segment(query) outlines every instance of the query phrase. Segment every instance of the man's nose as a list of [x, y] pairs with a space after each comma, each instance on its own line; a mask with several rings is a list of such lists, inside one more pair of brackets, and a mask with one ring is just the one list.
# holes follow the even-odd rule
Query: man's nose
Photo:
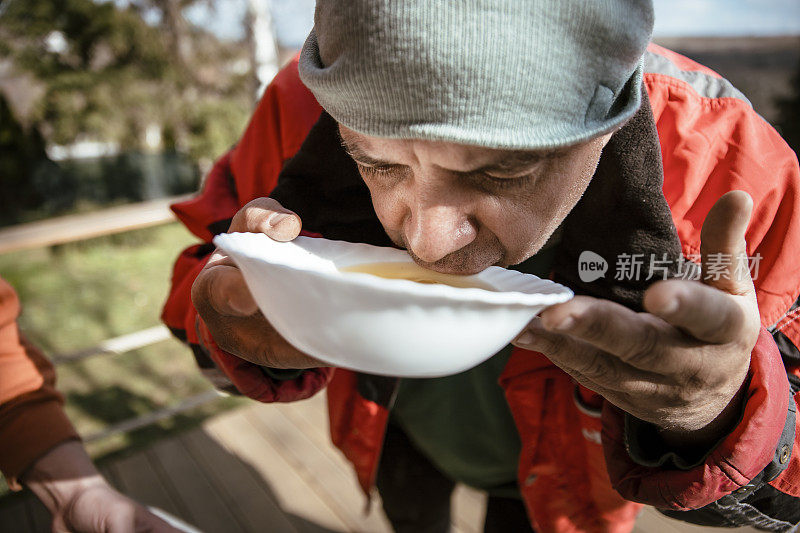
[[433, 263], [470, 244], [477, 237], [477, 228], [464, 211], [456, 205], [418, 205], [412, 210], [406, 221], [405, 235], [407, 240], [407, 245], [418, 258], [427, 263]]

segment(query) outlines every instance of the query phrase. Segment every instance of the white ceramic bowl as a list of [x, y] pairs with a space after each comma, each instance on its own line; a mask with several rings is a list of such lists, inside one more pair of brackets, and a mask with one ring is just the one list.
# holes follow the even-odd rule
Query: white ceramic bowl
[[262, 234], [234, 233], [216, 236], [214, 243], [231, 257], [242, 271], [245, 280], [263, 314], [284, 338], [297, 348], [331, 365], [374, 374], [407, 377], [435, 377], [458, 373], [480, 364], [506, 346], [535, 315], [548, 306], [568, 300], [574, 295], [568, 288], [548, 280], [498, 267], [491, 267], [473, 276], [458, 276], [459, 280], [490, 286], [493, 290], [478, 288], [458, 288], [441, 284], [425, 284], [403, 279], [388, 279], [365, 273], [344, 272], [340, 269], [374, 263], [402, 263], [420, 270], [406, 252], [396, 249], [315, 238], [300, 237], [289, 243], [279, 243]]

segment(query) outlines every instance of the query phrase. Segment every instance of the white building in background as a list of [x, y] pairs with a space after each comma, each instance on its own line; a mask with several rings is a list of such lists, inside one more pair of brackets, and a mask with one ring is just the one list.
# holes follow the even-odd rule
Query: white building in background
[[83, 140], [67, 145], [47, 145], [46, 151], [49, 158], [54, 161], [62, 161], [70, 159], [82, 159], [116, 155], [120, 153], [120, 148], [118, 143]]

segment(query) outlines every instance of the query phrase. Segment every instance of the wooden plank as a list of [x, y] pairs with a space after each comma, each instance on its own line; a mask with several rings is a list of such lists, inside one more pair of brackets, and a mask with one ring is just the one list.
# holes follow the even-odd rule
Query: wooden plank
[[282, 406], [275, 404], [266, 409], [246, 409], [245, 415], [259, 431], [264, 439], [269, 441], [282, 452], [292, 466], [315, 492], [320, 495], [347, 525], [351, 531], [362, 531], [372, 533], [389, 533], [393, 530], [383, 513], [374, 513], [364, 514], [366, 499], [358, 485], [352, 471], [345, 473], [344, 459], [334, 454], [329, 444], [321, 449], [284, 414]]
[[[332, 458], [343, 476], [356, 480], [353, 468], [331, 441], [329, 431], [329, 421], [327, 411], [327, 404], [324, 394], [319, 394], [306, 400], [277, 405], [275, 406], [285, 415], [311, 440], [322, 450], [327, 452]], [[377, 514], [388, 526], [389, 522], [385, 517], [380, 496], [375, 492], [370, 503], [370, 514]], [[453, 533], [465, 533], [463, 529], [451, 523]], [[263, 409], [272, 407], [272, 405], [256, 406], [254, 409]]]
[[29, 524], [25, 501], [23, 497], [16, 496], [11, 498], [11, 501], [0, 506], [0, 531], [4, 532], [25, 533], [30, 533]]
[[165, 479], [165, 484], [172, 489], [171, 495], [179, 497], [188, 511], [192, 523], [206, 533], [233, 533], [245, 530], [224, 503], [222, 496], [209, 481], [178, 438], [170, 438], [156, 443], [147, 450], [148, 457]]
[[98, 470], [105, 480], [117, 490], [123, 493], [123, 486], [121, 480], [119, 480], [117, 476], [117, 472], [111, 468], [111, 463], [106, 463], [102, 466], [97, 466]]
[[[355, 472], [352, 466], [331, 441], [328, 416], [328, 407], [324, 394], [319, 394], [307, 400], [276, 405], [305, 435], [315, 443], [320, 450], [329, 451], [339, 469], [344, 475], [355, 479]], [[253, 408], [264, 409], [272, 408], [272, 405], [264, 405]]]
[[26, 510], [29, 522], [30, 531], [34, 533], [49, 533], [52, 531], [51, 527], [52, 521], [52, 515], [43, 503], [34, 495], [30, 495], [26, 500]]
[[466, 486], [459, 484], [454, 491], [451, 501], [452, 508], [451, 521], [453, 526], [467, 533], [480, 533], [483, 529], [486, 511], [487, 499], [486, 494]]
[[261, 437], [256, 429], [251, 425], [242, 412], [237, 411], [232, 414], [218, 417], [207, 423], [206, 428], [226, 449], [235, 454], [257, 471], [275, 496], [277, 501], [298, 531], [318, 533], [331, 531], [338, 532], [348, 531], [347, 526], [330, 508], [305, 482], [273, 445]]
[[[308, 435], [317, 442], [324, 443], [333, 446], [330, 439], [329, 426], [329, 422], [326, 397], [324, 393], [320, 393], [310, 398], [300, 401], [281, 404], [278, 406], [299, 425], [301, 425]], [[258, 408], [267, 408], [272, 407], [272, 404], [260, 406]]]
[[[328, 433], [328, 422], [324, 395], [319, 394], [307, 400], [281, 405], [284, 413], [310, 438], [321, 447], [326, 444], [332, 447]], [[486, 507], [486, 495], [468, 487], [458, 486], [454, 494], [453, 505], [453, 529], [470, 532], [481, 531]], [[747, 527], [739, 528], [711, 528], [692, 525], [666, 517], [652, 508], [645, 508], [636, 525], [633, 533], [686, 533], [721, 532], [756, 533], [756, 529]], [[261, 410], [273, 406], [260, 406]], [[347, 465], [348, 472], [353, 470]]]
[[[355, 473], [352, 467], [337, 448], [332, 443], [330, 438], [326, 404], [324, 399], [312, 399], [282, 404], [273, 404], [253, 407], [254, 412], [259, 412], [263, 410], [276, 409], [288, 419], [291, 424], [295, 427], [321, 451], [329, 456], [333, 462], [336, 469], [345, 477], [352, 480], [357, 488]], [[359, 487], [359, 494], [362, 494]]]
[[355, 478], [355, 472], [350, 464], [333, 444], [330, 437], [326, 402], [323, 395], [318, 395], [310, 399], [291, 403], [254, 406], [253, 409], [264, 409], [277, 408], [299, 428], [302, 433], [315, 443], [319, 449], [328, 452], [334, 458], [337, 468], [343, 475]]
[[296, 533], [297, 531], [275, 500], [269, 489], [262, 481], [258, 474], [239, 460], [236, 456], [227, 451], [210, 436], [201, 429], [195, 429], [179, 437], [198, 464], [207, 474], [223, 496], [224, 503], [239, 519], [246, 531], [256, 533], [264, 530], [265, 524], [269, 524], [270, 533]]
[[451, 521], [450, 528], [448, 533], [470, 533], [473, 531], [472, 529], [468, 530], [466, 530], [461, 527], [455, 523], [456, 522]]
[[[319, 394], [307, 400], [285, 404], [256, 406], [252, 408], [260, 410], [277, 408], [285, 415], [311, 440], [322, 450], [329, 450], [335, 458], [336, 463], [345, 475], [353, 476], [353, 469], [333, 445], [328, 432], [329, 423], [327, 413], [327, 406], [324, 395]], [[452, 528], [459, 532], [481, 532], [486, 506], [486, 494], [468, 487], [459, 485], [454, 492], [452, 518]], [[373, 511], [379, 513], [383, 516], [379, 498], [374, 498]]]
[[[253, 406], [252, 409], [263, 409], [276, 408], [286, 415], [303, 434], [315, 443], [318, 448], [328, 454], [336, 465], [342, 476], [348, 479], [352, 479], [363, 502], [363, 495], [357, 484], [353, 467], [333, 444], [330, 437], [326, 398], [324, 394], [318, 394], [310, 398], [302, 401], [279, 404]], [[372, 495], [369, 511], [370, 515], [376, 515], [390, 527], [383, 511], [381, 499], [376, 490]], [[455, 533], [462, 533], [457, 527]]]
[[188, 512], [181, 502], [175, 499], [164, 486], [162, 481], [143, 452], [116, 461], [109, 465], [109, 470], [113, 471], [114, 478], [119, 479], [119, 489], [127, 495], [143, 504], [157, 507], [184, 520], [191, 522]]
[[695, 525], [669, 518], [660, 513], [652, 507], [645, 507], [637, 520], [633, 533], [732, 533], [758, 533], [759, 530], [751, 527], [729, 528], [723, 528], [700, 526]]
[[[307, 400], [285, 404], [256, 406], [251, 408], [260, 410], [277, 408], [285, 415], [311, 440], [321, 449], [330, 451], [341, 471], [346, 475], [353, 476], [353, 469], [333, 445], [330, 440], [326, 401], [323, 394], [319, 394]], [[459, 485], [454, 492], [452, 518], [452, 526], [455, 531], [462, 532], [479, 533], [482, 529], [486, 506], [486, 494], [468, 487]], [[379, 498], [374, 498], [373, 511], [382, 514]]]
[[[341, 456], [340, 452], [334, 446], [330, 437], [327, 404], [323, 393], [306, 400], [281, 404], [273, 404], [256, 406], [252, 409], [261, 409], [278, 408], [299, 428], [322, 449], [332, 449], [337, 456]], [[347, 471], [352, 473], [352, 469], [347, 465]]]
[[26, 249], [56, 245], [167, 223], [175, 220], [174, 215], [169, 208], [169, 204], [191, 198], [191, 194], [177, 196], [110, 208], [91, 213], [62, 216], [14, 226], [0, 230], [0, 254]]

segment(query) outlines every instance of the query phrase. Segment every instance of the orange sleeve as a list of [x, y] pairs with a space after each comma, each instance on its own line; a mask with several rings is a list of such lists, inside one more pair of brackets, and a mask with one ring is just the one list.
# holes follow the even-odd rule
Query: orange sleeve
[[282, 166], [295, 155], [321, 113], [321, 108], [299, 77], [297, 56], [277, 74], [264, 93], [242, 137], [234, 148], [219, 158], [205, 179], [200, 193], [193, 198], [172, 205], [172, 210], [187, 229], [204, 241], [183, 251], [173, 268], [171, 291], [163, 308], [162, 319], [176, 337], [192, 346], [201, 368], [206, 369], [213, 363], [199, 351], [196, 327], [197, 315], [190, 298], [192, 284], [214, 249], [211, 241], [215, 235], [227, 231], [233, 216], [246, 204], [255, 198], [268, 196], [277, 183]]
[[53, 366], [42, 353], [21, 335], [16, 322], [19, 311], [19, 301], [16, 294], [8, 283], [0, 277], [0, 468], [12, 489], [19, 489], [16, 479], [39, 458], [56, 445], [66, 440], [80, 438], [63, 410], [63, 396], [55, 390], [55, 372]]

